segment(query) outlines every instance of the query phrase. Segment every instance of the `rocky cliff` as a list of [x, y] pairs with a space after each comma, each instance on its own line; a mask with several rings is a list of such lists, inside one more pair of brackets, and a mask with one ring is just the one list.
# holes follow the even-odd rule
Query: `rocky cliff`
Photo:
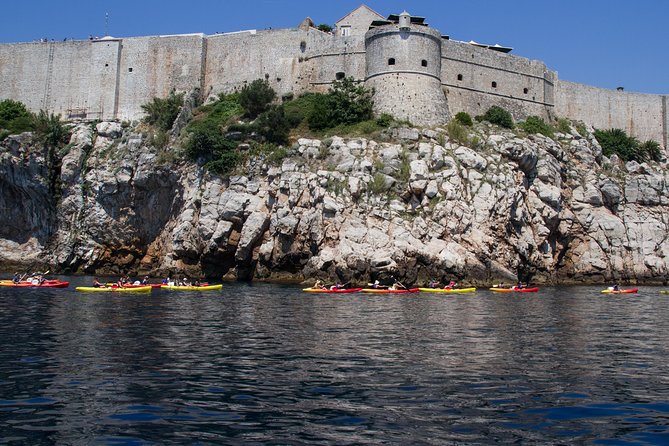
[[455, 143], [441, 130], [394, 129], [379, 140], [333, 138], [326, 140], [299, 139], [286, 158], [275, 164], [256, 157], [228, 179], [209, 174], [201, 167], [180, 160], [175, 148], [158, 149], [137, 130], [106, 122], [93, 126], [82, 124], [74, 127], [71, 142], [62, 153], [57, 182], [50, 181], [45, 161], [46, 151], [30, 145], [29, 134], [7, 138], [0, 146], [0, 263], [6, 269], [47, 263], [53, 271], [72, 273], [182, 274], [257, 280], [311, 280], [316, 277], [361, 283], [391, 275], [419, 285], [434, 278], [480, 284], [520, 279], [540, 283], [581, 283], [621, 280], [664, 283], [668, 261], [669, 190], [665, 164], [622, 163], [614, 156], [608, 160], [592, 135], [559, 134], [553, 139], [535, 135], [526, 137], [477, 123], [472, 148]]

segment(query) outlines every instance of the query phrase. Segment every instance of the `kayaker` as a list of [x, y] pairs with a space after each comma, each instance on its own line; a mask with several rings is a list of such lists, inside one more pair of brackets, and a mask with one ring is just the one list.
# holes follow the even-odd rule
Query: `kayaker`
[[376, 280], [375, 280], [372, 286], [372, 288], [378, 289], [379, 287], [380, 289], [380, 283], [378, 279]]
[[320, 279], [318, 279], [314, 284], [312, 287], [314, 289], [326, 289], [326, 287], [325, 287]]
[[445, 286], [444, 289], [448, 289], [449, 290], [454, 288], [458, 284], [455, 281], [451, 280], [448, 285]]
[[433, 280], [432, 279], [429, 283], [428, 287], [431, 288], [435, 288], [435, 289], [439, 287], [440, 282]]
[[619, 284], [615, 283], [617, 284], [614, 284], [613, 289], [615, 291], [620, 291], [620, 287]]
[[401, 282], [397, 281], [395, 281], [391, 287], [388, 289], [393, 290], [406, 290], [407, 288]]
[[201, 285], [201, 283], [199, 279], [196, 279], [194, 282], [193, 286], [200, 287]]
[[94, 278], [94, 282], [93, 286], [96, 288], [101, 288], [105, 287], [105, 285], [99, 281], [98, 277]]
[[13, 283], [19, 283], [21, 281], [21, 277], [19, 273], [17, 272], [16, 271], [12, 279]]
[[523, 289], [524, 287], [522, 282], [520, 281], [519, 281], [516, 286], [515, 289]]
[[143, 285], [147, 285], [149, 280], [149, 277], [147, 276], [145, 276], [141, 283]]

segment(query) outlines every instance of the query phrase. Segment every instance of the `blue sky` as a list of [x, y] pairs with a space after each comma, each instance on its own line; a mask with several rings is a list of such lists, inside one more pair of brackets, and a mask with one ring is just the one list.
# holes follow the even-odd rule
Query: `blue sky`
[[[605, 88], [625, 87], [626, 91], [669, 94], [669, 59], [666, 55], [669, 42], [669, 0], [562, 0], [556, 1], [534, 0], [369, 0], [364, 3], [384, 16], [406, 10], [412, 14], [426, 17], [428, 23], [453, 39], [514, 47], [513, 54], [543, 61], [563, 79]], [[192, 2], [165, 0], [64, 0], [5, 0], [2, 5], [3, 20], [0, 26], [0, 42], [23, 42], [45, 38], [59, 40], [65, 38], [86, 39], [89, 35], [102, 36], [105, 32], [105, 13], [109, 14], [108, 34], [119, 37], [203, 32], [209, 34], [247, 29], [284, 28], [297, 26], [307, 15], [317, 24], [326, 23], [331, 24], [364, 2], [360, 0], [289, 1], [275, 0], [196, 0]]]

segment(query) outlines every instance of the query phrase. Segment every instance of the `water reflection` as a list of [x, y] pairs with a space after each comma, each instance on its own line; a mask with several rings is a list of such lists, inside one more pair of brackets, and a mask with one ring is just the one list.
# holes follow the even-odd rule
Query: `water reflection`
[[651, 444], [667, 444], [669, 407], [667, 299], [650, 288], [636, 296], [602, 297], [596, 288], [548, 289], [531, 296], [500, 296], [485, 292], [460, 296], [306, 296], [296, 287], [229, 285], [220, 293], [172, 293], [158, 290], [149, 296], [80, 294], [70, 290], [0, 290], [0, 333], [4, 344], [0, 354], [0, 421], [5, 442], [77, 444], [264, 443], [385, 444], [389, 443], [512, 442], [578, 443], [611, 440]]

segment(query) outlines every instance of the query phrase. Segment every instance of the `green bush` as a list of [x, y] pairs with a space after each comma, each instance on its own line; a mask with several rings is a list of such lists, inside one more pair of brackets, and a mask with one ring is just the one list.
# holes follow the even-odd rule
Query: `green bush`
[[315, 104], [324, 100], [325, 95], [321, 93], [307, 93], [299, 97], [284, 104], [284, 112], [288, 121], [292, 127], [297, 127], [306, 121], [315, 106]]
[[60, 147], [66, 143], [70, 137], [70, 133], [60, 120], [60, 115], [49, 114], [42, 109], [39, 113], [34, 116], [33, 124], [34, 126], [35, 138], [41, 143], [50, 148], [56, 148]]
[[554, 138], [554, 129], [541, 118], [537, 116], [529, 116], [524, 122], [520, 122], [518, 126], [529, 134], [541, 134], [550, 138]]
[[315, 102], [312, 109], [307, 118], [308, 123], [310, 128], [314, 130], [322, 130], [335, 127], [339, 125], [346, 125], [353, 124], [372, 119], [373, 115], [373, 91], [355, 82], [356, 81], [351, 77], [334, 82], [328, 94], [324, 95], [323, 100]]
[[386, 128], [390, 126], [390, 125], [394, 120], [393, 116], [387, 113], [383, 113], [376, 119], [376, 123], [378, 126]]
[[458, 120], [453, 119], [448, 122], [447, 127], [447, 131], [450, 139], [455, 142], [462, 145], [468, 145], [469, 139], [469, 133], [465, 125], [461, 124]]
[[571, 126], [570, 121], [564, 118], [559, 118], [557, 124], [557, 129], [560, 133], [569, 134], [571, 133]]
[[328, 24], [319, 24], [317, 27], [318, 30], [325, 32], [332, 32], [333, 28], [333, 27]]
[[647, 140], [639, 145], [637, 152], [638, 159], [645, 161], [654, 161], [658, 162], [662, 160], [662, 153], [660, 144], [658, 142], [651, 140]]
[[514, 124], [513, 119], [510, 113], [506, 110], [498, 106], [491, 106], [481, 119], [500, 126], [502, 127], [510, 129], [514, 128]]
[[23, 103], [9, 99], [0, 101], [0, 129], [4, 129], [6, 134], [16, 134], [33, 130], [33, 116]]
[[239, 94], [239, 103], [245, 111], [245, 116], [254, 119], [263, 112], [268, 109], [269, 106], [276, 97], [276, 94], [267, 81], [262, 79], [257, 79], [242, 88]]
[[234, 170], [241, 160], [241, 156], [238, 152], [234, 151], [228, 151], [220, 154], [218, 158], [209, 162], [205, 164], [205, 168], [208, 170], [221, 175], [225, 175]]
[[637, 159], [637, 149], [639, 145], [639, 142], [636, 138], [628, 136], [624, 130], [620, 129], [611, 129], [609, 130], [595, 130], [594, 135], [601, 146], [603, 154], [608, 157], [614, 154], [620, 157], [620, 159], [626, 162], [628, 161]]
[[232, 151], [237, 147], [237, 143], [229, 140], [225, 138], [218, 128], [207, 128], [201, 127], [192, 133], [186, 144], [186, 154], [192, 160], [196, 160], [201, 159], [210, 160], [225, 152]]
[[141, 106], [141, 107], [147, 115], [145, 119], [146, 122], [157, 127], [162, 130], [166, 131], [170, 130], [183, 105], [183, 93], [177, 94], [173, 92], [167, 97], [163, 99], [155, 97], [152, 101]]
[[455, 115], [454, 119], [459, 123], [465, 126], [467, 126], [471, 127], [473, 124], [472, 118], [471, 117], [468, 113], [464, 112], [459, 112]]
[[228, 124], [234, 118], [242, 115], [243, 110], [239, 102], [239, 93], [221, 94], [216, 102], [205, 105], [194, 110], [194, 118], [189, 123], [185, 130], [188, 132], [194, 132], [201, 128], [210, 128], [214, 127], [222, 130], [224, 126]]
[[271, 107], [259, 116], [255, 123], [258, 133], [262, 136], [269, 142], [277, 144], [287, 144], [291, 127], [289, 122], [285, 115], [284, 107], [281, 105]]

